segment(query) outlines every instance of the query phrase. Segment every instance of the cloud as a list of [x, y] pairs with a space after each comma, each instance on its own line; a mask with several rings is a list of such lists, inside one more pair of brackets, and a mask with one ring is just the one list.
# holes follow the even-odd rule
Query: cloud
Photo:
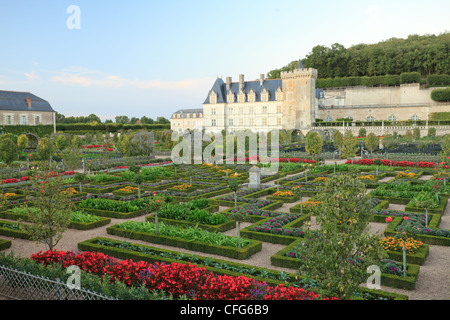
[[85, 87], [92, 87], [94, 86], [111, 88], [128, 87], [132, 87], [140, 89], [151, 89], [153, 88], [163, 90], [186, 89], [193, 89], [203, 87], [207, 80], [209, 85], [211, 83], [211, 79], [189, 79], [178, 81], [164, 81], [157, 79], [152, 80], [138, 79], [127, 79], [117, 75], [105, 73], [99, 71], [86, 69], [78, 66], [72, 66], [58, 72], [50, 79], [54, 82], [66, 85], [77, 85]]
[[34, 71], [30, 72], [32, 73], [25, 73], [26, 80], [41, 80], [41, 79], [38, 74]]

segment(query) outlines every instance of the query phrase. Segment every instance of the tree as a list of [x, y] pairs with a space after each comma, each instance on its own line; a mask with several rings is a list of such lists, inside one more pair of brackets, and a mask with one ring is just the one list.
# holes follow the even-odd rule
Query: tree
[[54, 148], [53, 144], [51, 140], [45, 137], [40, 139], [36, 149], [38, 157], [42, 160], [48, 160], [53, 153], [54, 152]]
[[56, 139], [55, 143], [57, 148], [61, 151], [63, 151], [68, 145], [69, 144], [67, 138], [63, 135], [59, 135]]
[[7, 137], [2, 137], [0, 140], [0, 160], [9, 165], [10, 164], [14, 161], [18, 159], [18, 148], [16, 144], [13, 140], [6, 136]]
[[360, 128], [358, 135], [360, 137], [366, 137], [366, 129], [364, 128]]
[[365, 144], [366, 148], [371, 152], [371, 155], [373, 152], [379, 144], [379, 138], [372, 132], [368, 134], [365, 140]]
[[241, 248], [241, 241], [240, 226], [241, 222], [249, 221], [248, 220], [248, 216], [245, 211], [238, 211], [237, 208], [237, 193], [241, 187], [238, 178], [233, 178], [235, 179], [230, 179], [228, 182], [228, 188], [234, 192], [234, 195], [235, 209], [233, 210], [228, 214], [230, 218], [234, 219], [237, 223], [238, 244], [238, 248]]
[[49, 250], [53, 250], [60, 240], [70, 224], [71, 218], [71, 213], [74, 207], [67, 195], [63, 192], [66, 188], [64, 180], [62, 176], [51, 177], [49, 174], [40, 174], [38, 177], [32, 180], [31, 187], [39, 196], [27, 195], [27, 207], [26, 205], [27, 214], [30, 224], [20, 224], [20, 229], [29, 234], [31, 240], [39, 244], [40, 243], [46, 244]]
[[421, 133], [420, 134], [420, 129], [416, 127], [416, 128], [413, 129], [413, 137], [415, 141], [416, 139], [416, 141], [420, 139]]
[[346, 299], [351, 297], [367, 277], [366, 271], [368, 266], [375, 265], [384, 257], [384, 251], [380, 244], [378, 235], [369, 234], [369, 223], [371, 216], [370, 197], [366, 193], [365, 185], [354, 175], [334, 175], [327, 180], [319, 200], [319, 205], [311, 208], [311, 214], [316, 216], [316, 220], [320, 227], [320, 231], [312, 230], [307, 227], [305, 231], [304, 239], [298, 246], [296, 255], [300, 258], [300, 266], [298, 272], [302, 275], [319, 282], [324, 290], [341, 299]]
[[312, 157], [314, 161], [316, 155], [320, 154], [322, 151], [323, 146], [323, 142], [321, 137], [319, 133], [315, 131], [310, 131], [306, 136], [306, 144], [305, 149]]
[[341, 153], [342, 148], [343, 144], [343, 135], [339, 130], [335, 130], [333, 136], [333, 146]]
[[118, 123], [125, 124], [129, 124], [130, 122], [129, 118], [127, 117], [129, 116], [116, 116], [115, 118], [115, 122]]
[[343, 145], [342, 149], [343, 157], [349, 159], [356, 156], [357, 146], [356, 147], [357, 141], [355, 137], [354, 137], [352, 132], [350, 131], [352, 130], [346, 130], [343, 140]]
[[24, 134], [23, 134], [18, 137], [17, 144], [18, 147], [22, 152], [28, 147], [29, 141], [28, 137]]
[[79, 184], [79, 192], [82, 193], [82, 183], [88, 180], [88, 178], [86, 174], [82, 173], [76, 173], [74, 176], [75, 182], [76, 180]]

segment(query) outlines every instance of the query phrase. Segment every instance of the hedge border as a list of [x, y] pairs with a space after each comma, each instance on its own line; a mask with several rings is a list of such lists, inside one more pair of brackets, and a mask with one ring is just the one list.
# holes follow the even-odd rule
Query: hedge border
[[182, 248], [194, 251], [224, 256], [235, 259], [244, 260], [248, 258], [252, 255], [262, 250], [262, 242], [251, 239], [249, 245], [239, 249], [230, 247], [213, 245], [190, 240], [186, 240], [162, 235], [158, 235], [147, 233], [119, 229], [116, 224], [112, 226], [107, 228], [107, 233], [118, 236], [160, 244]]
[[12, 243], [10, 240], [0, 239], [0, 251], [8, 249], [11, 247]]
[[[76, 222], [72, 222], [69, 224], [69, 228], [73, 229], [82, 230], [87, 230], [94, 229], [99, 227], [104, 226], [110, 223], [112, 219], [105, 217], [99, 217], [99, 220], [94, 222], [86, 223]], [[28, 222], [30, 221], [28, 215], [24, 214], [10, 212], [9, 210], [5, 210], [0, 212], [0, 218], [11, 220], [22, 220]]]

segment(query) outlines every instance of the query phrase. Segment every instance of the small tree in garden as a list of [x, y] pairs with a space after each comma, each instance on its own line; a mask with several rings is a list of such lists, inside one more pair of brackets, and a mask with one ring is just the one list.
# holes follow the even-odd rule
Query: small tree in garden
[[69, 144], [67, 138], [63, 135], [59, 135], [56, 139], [55, 143], [57, 148], [61, 151], [63, 151]]
[[66, 189], [64, 181], [62, 176], [51, 177], [49, 174], [42, 174], [37, 178], [32, 180], [31, 187], [38, 195], [27, 195], [27, 213], [30, 224], [20, 224], [20, 229], [29, 234], [31, 240], [39, 244], [40, 243], [46, 244], [49, 250], [53, 250], [60, 240], [70, 224], [72, 211], [74, 206], [68, 197], [63, 191]]
[[335, 149], [339, 150], [340, 155], [341, 154], [342, 146], [343, 148], [344, 137], [342, 133], [340, 131], [336, 130], [333, 135], [333, 145], [335, 148]]
[[76, 173], [73, 178], [79, 183], [79, 192], [82, 193], [82, 183], [87, 180], [87, 175], [83, 173]]
[[405, 134], [404, 138], [409, 142], [413, 140], [413, 134], [411, 130], [407, 130], [407, 132]]
[[372, 132], [368, 134], [365, 140], [365, 144], [366, 148], [370, 151], [371, 155], [375, 149], [379, 144], [379, 138]]
[[342, 152], [344, 158], [349, 159], [356, 156], [357, 146], [357, 141], [353, 134], [351, 130], [347, 130], [344, 135], [343, 142]]
[[9, 165], [10, 164], [18, 159], [18, 149], [16, 144], [13, 140], [8, 137], [2, 137], [0, 140], [0, 160]]
[[138, 188], [138, 198], [142, 197], [141, 196], [141, 185], [143, 182], [143, 177], [141, 173], [139, 172], [140, 173], [135, 173], [133, 180], [134, 183], [137, 184]]
[[416, 128], [413, 129], [413, 136], [414, 140], [419, 140], [421, 136], [420, 129], [416, 127]]
[[310, 131], [306, 136], [306, 144], [305, 149], [312, 157], [314, 161], [316, 155], [320, 154], [322, 151], [323, 146], [323, 142], [321, 137], [319, 133], [315, 131]]
[[429, 128], [428, 131], [428, 137], [435, 137], [436, 135], [436, 128]]
[[29, 141], [28, 137], [24, 134], [23, 134], [18, 137], [17, 144], [18, 147], [22, 152], [28, 147]]
[[47, 138], [41, 138], [39, 141], [37, 148], [37, 154], [40, 160], [48, 160], [53, 153], [54, 152], [54, 148], [53, 144], [51, 140]]
[[366, 137], [366, 129], [364, 128], [360, 128], [358, 134], [359, 137]]
[[165, 204], [166, 200], [163, 196], [157, 194], [156, 191], [153, 192], [152, 201], [148, 203], [147, 208], [150, 211], [146, 213], [149, 213], [154, 210], [155, 210], [155, 215], [154, 213], [155, 221], [155, 234], [158, 234], [159, 231], [158, 226], [158, 210]]
[[235, 206], [234, 210], [229, 213], [230, 218], [236, 221], [237, 222], [238, 244], [238, 248], [241, 248], [240, 223], [243, 222], [248, 221], [248, 216], [244, 211], [238, 212], [237, 207], [237, 193], [241, 187], [237, 178], [233, 178], [235, 179], [230, 179], [228, 183], [228, 188], [234, 192], [234, 198]]
[[319, 205], [311, 208], [312, 214], [316, 216], [316, 220], [320, 227], [320, 233], [316, 230], [305, 229], [305, 236], [299, 247], [298, 255], [302, 257], [300, 266], [299, 273], [321, 283], [322, 288], [341, 299], [346, 299], [352, 296], [359, 287], [367, 278], [367, 266], [376, 265], [384, 256], [384, 252], [379, 243], [379, 237], [375, 235], [370, 235], [368, 231], [371, 209], [369, 203], [370, 197], [366, 194], [365, 185], [353, 175], [339, 175], [330, 177], [327, 181], [320, 197]]

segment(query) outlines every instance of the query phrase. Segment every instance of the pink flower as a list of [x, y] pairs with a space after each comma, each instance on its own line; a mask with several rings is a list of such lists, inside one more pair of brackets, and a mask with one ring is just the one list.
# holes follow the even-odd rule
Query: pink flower
[[392, 217], [389, 217], [384, 220], [387, 222], [391, 222], [393, 220]]
[[408, 220], [408, 218], [409, 217], [405, 216], [404, 215], [403, 220]]

